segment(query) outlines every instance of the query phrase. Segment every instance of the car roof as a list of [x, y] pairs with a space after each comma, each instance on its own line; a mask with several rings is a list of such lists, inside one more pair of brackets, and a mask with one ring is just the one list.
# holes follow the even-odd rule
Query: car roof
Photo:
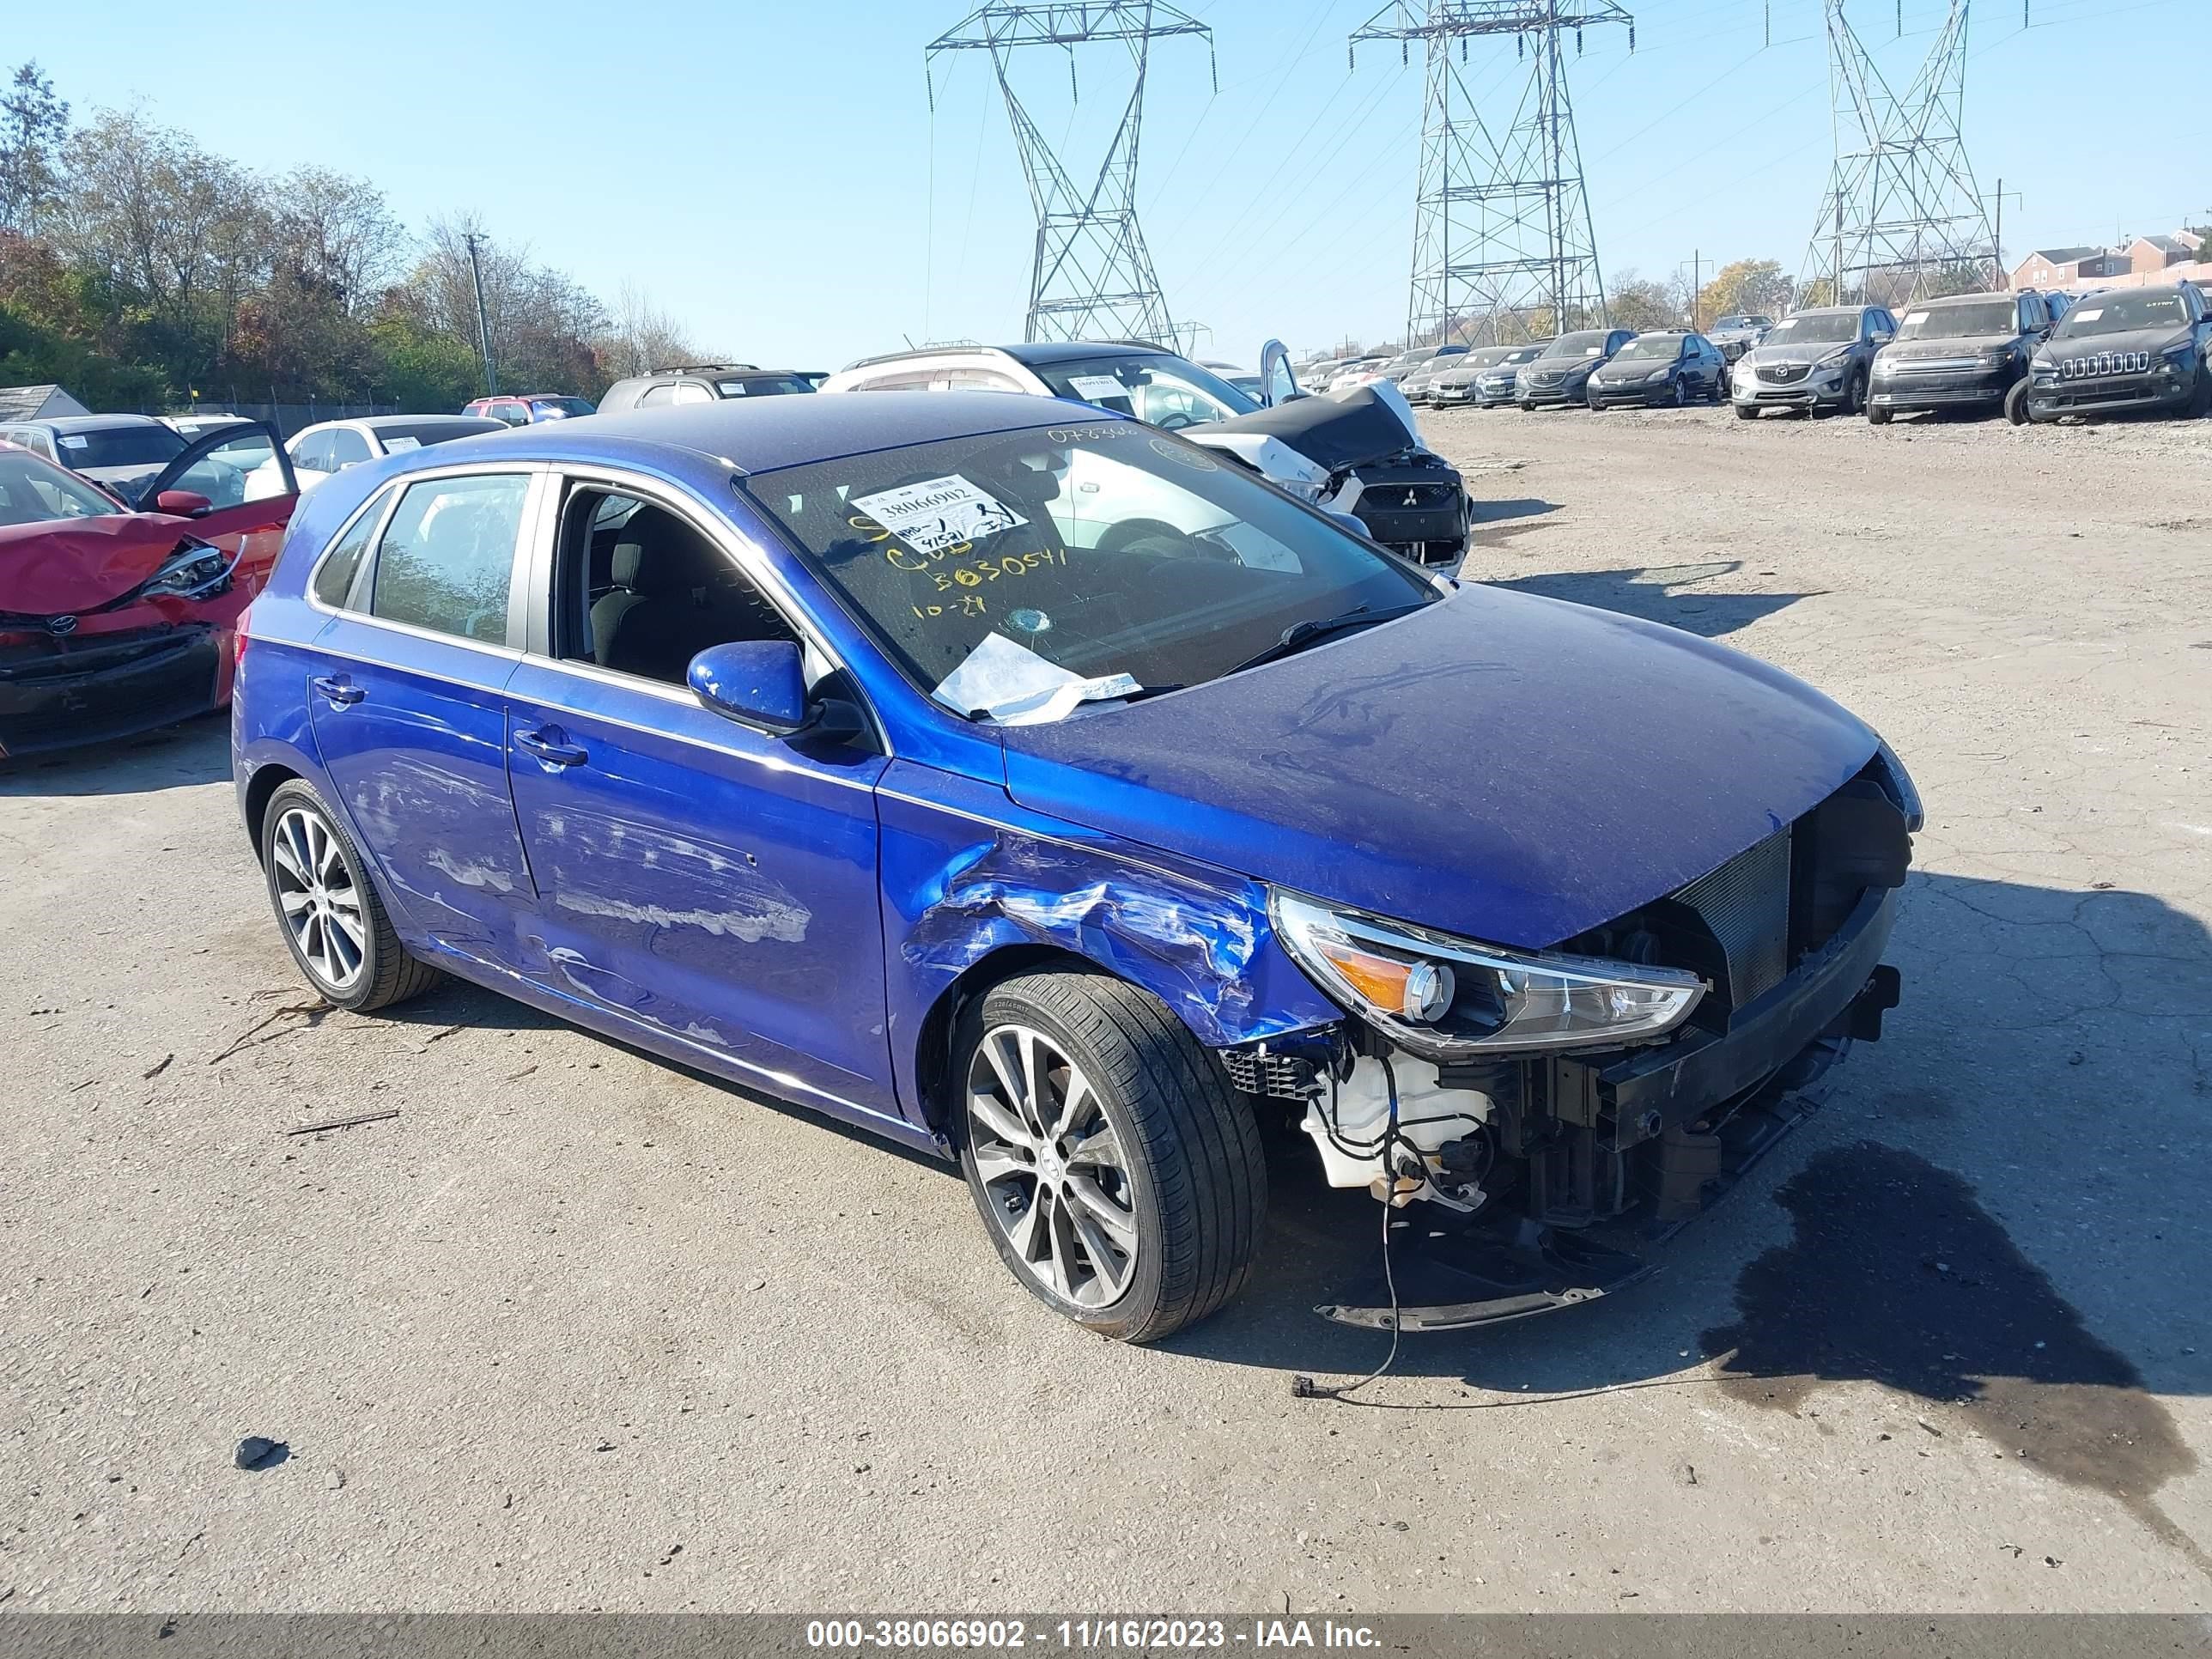
[[1125, 419], [1089, 404], [1000, 392], [902, 391], [766, 399], [722, 399], [539, 423], [406, 454], [399, 471], [451, 464], [469, 455], [492, 454], [550, 461], [672, 463], [672, 469], [705, 477], [698, 464], [756, 473], [878, 450], [952, 439], [1073, 423]]
[[17, 424], [43, 428], [55, 434], [71, 434], [143, 427], [160, 427], [167, 429], [163, 422], [150, 416], [134, 414], [95, 414], [78, 416], [64, 416], [21, 422]]
[[1913, 303], [1909, 308], [1922, 309], [1979, 301], [2016, 300], [2021, 294], [2036, 290], [1996, 291], [1991, 290], [1940, 296]]
[[374, 431], [380, 431], [398, 427], [413, 427], [462, 424], [477, 427], [489, 417], [457, 414], [433, 414], [370, 416], [324, 424], [351, 426]]
[[1802, 317], [1849, 315], [1857, 315], [1866, 311], [1886, 308], [1869, 302], [1863, 304], [1807, 307], [1790, 313], [1791, 317]]

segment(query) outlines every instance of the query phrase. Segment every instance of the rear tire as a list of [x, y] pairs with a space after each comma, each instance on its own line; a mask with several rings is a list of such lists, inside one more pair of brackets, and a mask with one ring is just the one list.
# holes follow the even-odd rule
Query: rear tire
[[953, 1121], [962, 1168], [994, 1248], [1018, 1280], [1048, 1307], [1099, 1334], [1131, 1343], [1159, 1340], [1218, 1310], [1248, 1279], [1264, 1221], [1268, 1184], [1257, 1124], [1217, 1060], [1158, 1000], [1139, 988], [1101, 975], [1053, 972], [1001, 983], [963, 1012], [957, 1035]]
[[441, 981], [441, 971], [409, 956], [398, 936], [362, 856], [340, 822], [307, 782], [294, 778], [279, 786], [267, 803], [261, 830], [265, 884], [279, 927], [295, 963], [318, 995], [331, 1006], [355, 1012], [372, 1012], [418, 994]]
[[2008, 391], [2003, 401], [2002, 410], [2005, 419], [2011, 424], [2016, 427], [2027, 425], [2030, 418], [2028, 409], [2029, 381], [2023, 380], [2015, 383]]

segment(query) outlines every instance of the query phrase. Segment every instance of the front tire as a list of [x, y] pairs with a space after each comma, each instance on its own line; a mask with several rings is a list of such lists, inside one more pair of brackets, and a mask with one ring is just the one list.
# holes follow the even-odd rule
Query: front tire
[[439, 971], [410, 957], [401, 944], [360, 854], [337, 818], [309, 784], [294, 778], [272, 793], [263, 821], [262, 862], [271, 907], [294, 960], [319, 996], [333, 1006], [356, 1012], [370, 1012], [418, 994], [441, 979]]
[[2212, 364], [2200, 363], [2192, 396], [2184, 412], [2190, 418], [2203, 418], [2212, 414]]
[[1870, 406], [1867, 411], [1867, 417], [1870, 424], [1875, 426], [1882, 426], [1891, 423], [1894, 412], [1890, 409], [1880, 406]]
[[2012, 425], [2016, 427], [2027, 425], [2030, 419], [2028, 408], [2029, 381], [2023, 380], [2014, 383], [2006, 394], [2002, 406], [2003, 417]]
[[1158, 1340], [1215, 1312], [1248, 1279], [1264, 1219], [1268, 1186], [1256, 1123], [1216, 1060], [1156, 997], [1106, 975], [1058, 972], [1017, 978], [996, 987], [963, 1012], [957, 1036], [957, 1130], [961, 1165], [994, 1246], [1018, 1279], [1049, 1308], [1103, 1335], [1133, 1343]]
[[1753, 404], [1736, 404], [1733, 405], [1738, 418], [1743, 420], [1756, 420], [1760, 413], [1759, 408]]

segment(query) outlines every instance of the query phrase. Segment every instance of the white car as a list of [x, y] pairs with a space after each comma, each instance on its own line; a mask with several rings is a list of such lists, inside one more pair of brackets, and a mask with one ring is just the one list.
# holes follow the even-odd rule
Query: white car
[[[431, 414], [379, 416], [323, 422], [303, 428], [285, 444], [302, 495], [337, 471], [394, 453], [462, 438], [510, 430], [507, 422], [486, 417]], [[246, 500], [282, 493], [284, 484], [273, 459], [247, 476]]]

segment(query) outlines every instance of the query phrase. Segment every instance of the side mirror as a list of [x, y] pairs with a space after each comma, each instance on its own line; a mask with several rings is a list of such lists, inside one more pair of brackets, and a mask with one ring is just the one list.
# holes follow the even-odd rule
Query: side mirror
[[1869, 342], [1878, 347], [1884, 346], [1893, 343], [1895, 336], [1892, 331], [1883, 330], [1876, 330], [1870, 334]]
[[155, 502], [155, 510], [166, 514], [179, 517], [195, 517], [202, 515], [211, 510], [212, 502], [207, 496], [192, 491], [172, 489], [161, 492]]
[[711, 647], [693, 657], [686, 674], [689, 684], [703, 706], [737, 722], [780, 738], [793, 735], [808, 725], [808, 700], [800, 647], [790, 641], [738, 641]]

